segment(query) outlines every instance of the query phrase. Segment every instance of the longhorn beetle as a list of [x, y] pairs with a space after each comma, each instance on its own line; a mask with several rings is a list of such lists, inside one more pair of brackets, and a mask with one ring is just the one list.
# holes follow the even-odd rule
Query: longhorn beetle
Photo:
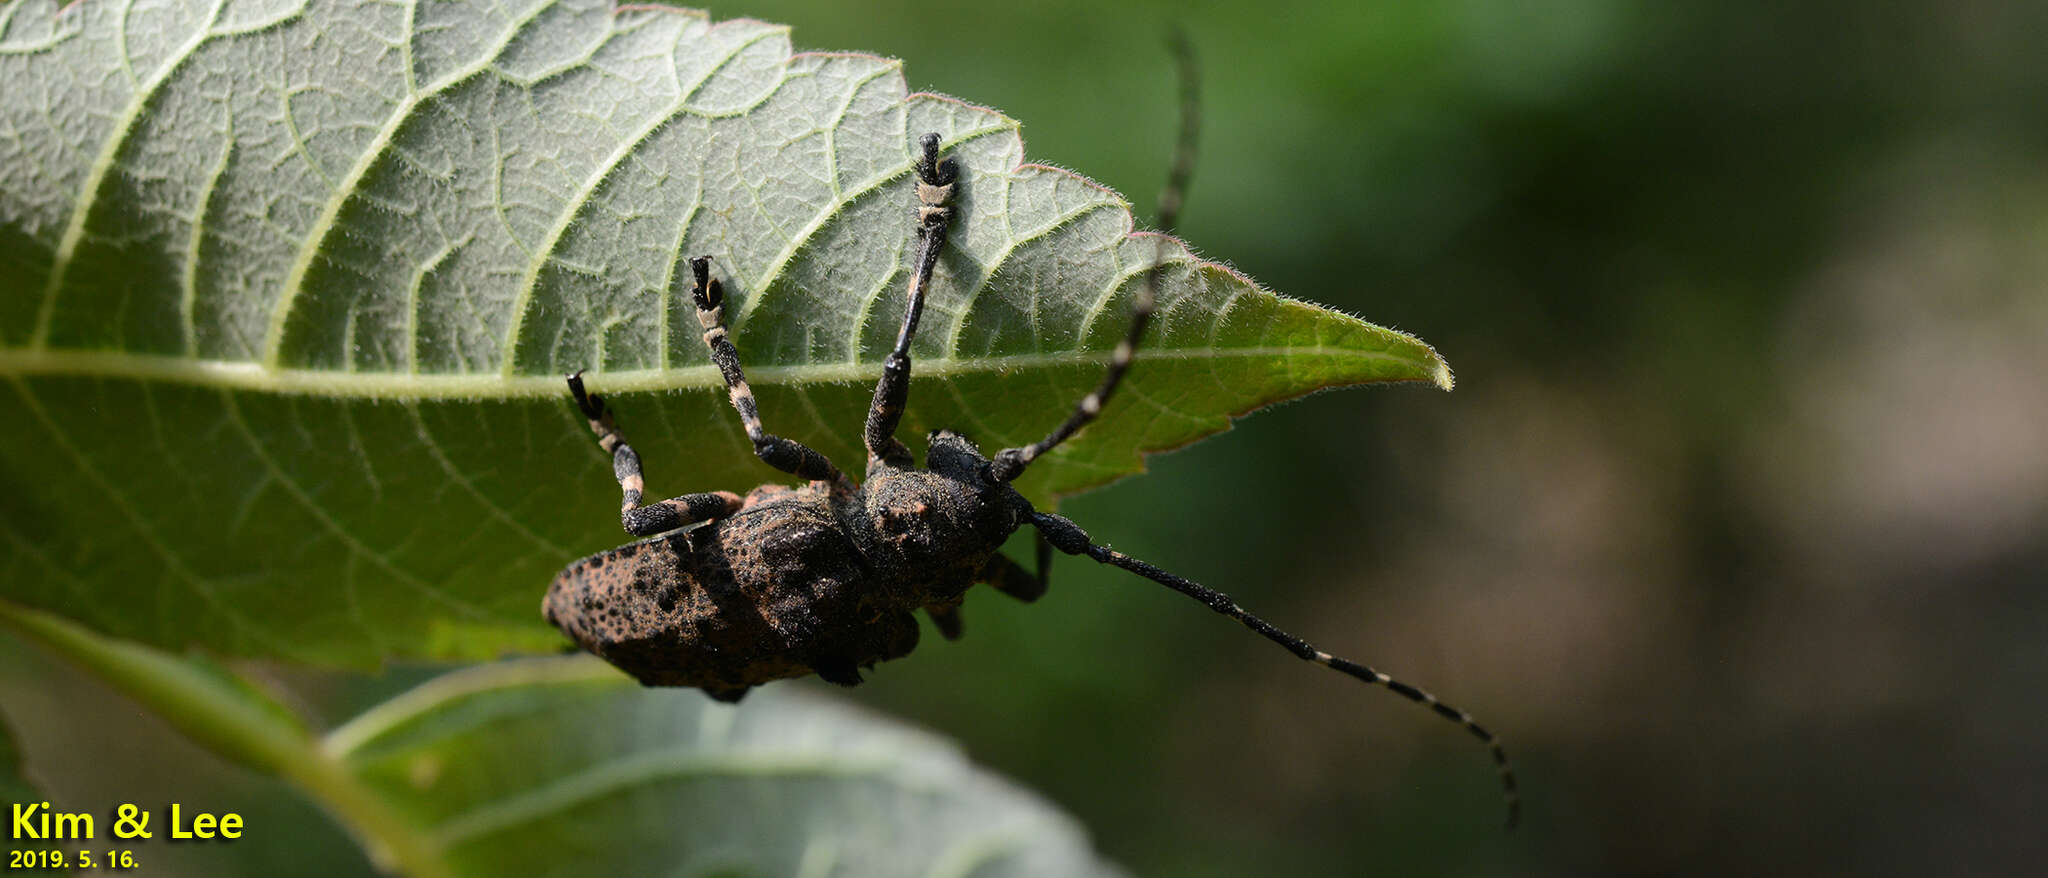
[[[644, 483], [639, 456], [625, 440], [602, 396], [586, 392], [580, 373], [567, 377], [569, 392], [612, 462], [621, 489], [623, 528], [645, 539], [574, 562], [555, 578], [544, 601], [545, 616], [578, 644], [651, 686], [698, 686], [714, 699], [735, 703], [755, 685], [812, 673], [845, 687], [861, 683], [860, 668], [908, 654], [920, 639], [913, 611], [922, 608], [948, 640], [961, 635], [959, 607], [966, 588], [981, 582], [1026, 603], [1044, 594], [1051, 548], [1130, 571], [1200, 601], [1304, 659], [1391, 690], [1459, 724], [1488, 745], [1503, 783], [1512, 827], [1519, 812], [1514, 776], [1498, 739], [1465, 713], [1372, 668], [1331, 655], [1243, 610], [1228, 596], [1094, 542], [1084, 530], [1065, 517], [1038, 510], [1011, 485], [1033, 462], [1096, 418], [1131, 364], [1156, 299], [1157, 267], [1139, 288], [1128, 333], [1116, 347], [1104, 377], [1060, 426], [1038, 442], [985, 457], [968, 438], [946, 429], [932, 431], [923, 469], [894, 435], [906, 403], [911, 369], [910, 351], [936, 263], [947, 236], [958, 166], [939, 157], [939, 134], [925, 134], [915, 167], [917, 199], [914, 260], [905, 317], [877, 384], [865, 425], [866, 479], [858, 484], [816, 450], [766, 431], [723, 319], [723, 294], [707, 257], [692, 257], [693, 297], [706, 344], [757, 456], [771, 467], [807, 481], [804, 486], [762, 485], [743, 498], [729, 491], [692, 493], [643, 506]], [[1029, 572], [997, 550], [1026, 524], [1038, 531], [1037, 570]], [[1177, 199], [1162, 199], [1164, 226]]]

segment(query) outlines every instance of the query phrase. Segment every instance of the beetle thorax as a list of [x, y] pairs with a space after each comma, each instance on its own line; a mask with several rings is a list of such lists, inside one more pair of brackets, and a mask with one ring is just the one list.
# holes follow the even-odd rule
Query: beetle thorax
[[923, 598], [945, 598], [964, 590], [1017, 525], [1006, 504], [992, 501], [986, 488], [922, 469], [872, 475], [864, 488], [864, 504], [878, 566], [892, 568], [896, 582], [916, 588]]

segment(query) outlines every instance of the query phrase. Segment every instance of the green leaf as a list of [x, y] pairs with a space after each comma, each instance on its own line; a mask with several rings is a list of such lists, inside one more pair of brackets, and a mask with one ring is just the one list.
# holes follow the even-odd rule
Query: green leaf
[[546, 582], [569, 559], [622, 542], [608, 465], [567, 403], [560, 374], [587, 368], [642, 454], [656, 495], [748, 487], [777, 475], [754, 460], [696, 333], [679, 267], [688, 255], [711, 254], [734, 302], [726, 311], [770, 429], [808, 443], [855, 470], [869, 390], [900, 320], [912, 215], [911, 140], [934, 130], [963, 167], [958, 214], [920, 334], [905, 439], [950, 426], [993, 450], [1039, 438], [1098, 380], [1145, 269], [1166, 262], [1158, 314], [1129, 381], [1098, 422], [1036, 466], [1020, 487], [1043, 501], [1140, 471], [1143, 457], [1227, 428], [1231, 416], [1324, 387], [1378, 381], [1451, 381], [1444, 363], [1420, 340], [1269, 292], [1163, 236], [1135, 234], [1123, 199], [1073, 173], [1025, 163], [1016, 121], [946, 97], [907, 93], [898, 62], [857, 54], [792, 54], [783, 27], [590, 0], [388, 3], [347, 0], [175, 0], [159, 4], [14, 0], [0, 13], [0, 423], [0, 595], [152, 644], [365, 667], [388, 657], [480, 657], [559, 643], [536, 609]]
[[[334, 816], [385, 870], [421, 878], [520, 874], [973, 875], [1116, 874], [1096, 859], [1078, 825], [1029, 793], [974, 767], [948, 742], [792, 686], [757, 694], [738, 707], [717, 704], [695, 692], [643, 688], [588, 657], [512, 661], [449, 673], [371, 709], [323, 738], [313, 737], [272, 698], [215, 664], [97, 635], [58, 617], [0, 602], [0, 623], [102, 679], [214, 753], [243, 766], [287, 780]], [[0, 727], [0, 793], [21, 802], [11, 745]]]
[[425, 831], [458, 873], [483, 875], [654, 874], [723, 875], [965, 876], [1117, 874], [1095, 858], [1080, 827], [1035, 796], [971, 766], [952, 744], [794, 686], [762, 690], [735, 709], [689, 693], [641, 688], [596, 660], [579, 657], [510, 662], [455, 672], [374, 709], [329, 735], [324, 748]]
[[316, 748], [313, 739], [287, 708], [220, 665], [198, 656], [180, 657], [150, 647], [102, 636], [57, 616], [0, 601], [0, 623], [95, 676], [150, 710], [199, 745], [242, 766], [291, 781], [337, 818], [378, 864], [418, 878], [453, 878], [438, 855], [411, 827], [395, 817], [389, 806]]

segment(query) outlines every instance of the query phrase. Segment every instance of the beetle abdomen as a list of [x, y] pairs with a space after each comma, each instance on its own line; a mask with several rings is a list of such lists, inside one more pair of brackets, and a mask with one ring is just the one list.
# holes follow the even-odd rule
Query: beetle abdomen
[[811, 669], [792, 660], [767, 622], [731, 586], [729, 569], [700, 570], [688, 532], [671, 534], [594, 555], [572, 564], [556, 578], [543, 605], [547, 618], [585, 649], [609, 661], [646, 685], [683, 686], [728, 689], [809, 673]]
[[649, 685], [702, 687], [717, 694], [816, 671], [838, 683], [857, 679], [854, 668], [907, 654], [917, 641], [919, 628], [907, 609], [890, 606], [887, 593], [871, 587], [866, 563], [832, 515], [827, 500], [806, 490], [778, 489], [740, 513], [694, 530], [664, 535], [584, 558], [558, 574], [543, 604], [546, 617], [580, 645]]

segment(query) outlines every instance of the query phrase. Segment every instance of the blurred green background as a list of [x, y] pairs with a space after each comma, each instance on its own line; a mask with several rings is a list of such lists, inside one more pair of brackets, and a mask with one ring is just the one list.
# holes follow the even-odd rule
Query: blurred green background
[[[976, 760], [1047, 794], [1088, 824], [1104, 852], [1144, 875], [2023, 874], [2048, 861], [2042, 790], [2048, 767], [2048, 267], [2048, 5], [1992, 2], [1622, 4], [1608, 0], [1015, 4], [734, 0], [712, 11], [792, 24], [797, 46], [900, 56], [912, 86], [953, 94], [1020, 118], [1031, 159], [1078, 170], [1123, 192], [1149, 214], [1176, 126], [1166, 26], [1184, 26], [1203, 59], [1206, 127], [1182, 236], [1275, 289], [1421, 335], [1458, 370], [1456, 393], [1407, 388], [1331, 392], [1260, 414], [1203, 445], [1152, 460], [1152, 472], [1062, 507], [1101, 539], [1209, 584], [1330, 651], [1383, 667], [1470, 709], [1506, 739], [1528, 794], [1526, 827], [1502, 836], [1493, 774], [1475, 741], [1408, 703], [1308, 666], [1156, 585], [1064, 558], [1048, 597], [1030, 608], [977, 591], [965, 607], [969, 637], [882, 667], [850, 698], [961, 740]], [[85, 684], [22, 685], [65, 670], [10, 660], [24, 744], [36, 760], [64, 741], [99, 757], [37, 762], [54, 788], [130, 797], [226, 783], [247, 812], [306, 810], [284, 789], [123, 731], [134, 708]], [[360, 859], [339, 838], [251, 840], [192, 869], [311, 874]], [[329, 717], [418, 674], [364, 683], [280, 672]]]

